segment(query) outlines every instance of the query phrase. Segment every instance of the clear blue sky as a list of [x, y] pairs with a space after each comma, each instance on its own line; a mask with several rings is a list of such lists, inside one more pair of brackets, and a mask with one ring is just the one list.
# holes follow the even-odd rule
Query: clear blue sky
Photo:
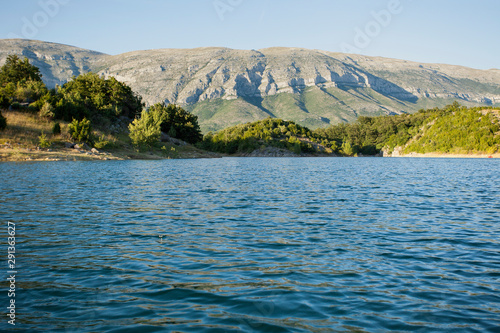
[[72, 45], [111, 54], [116, 54], [136, 50], [164, 48], [191, 48], [207, 46], [221, 46], [239, 49], [257, 49], [275, 46], [299, 47], [332, 51], [347, 51], [373, 56], [380, 56], [425, 62], [455, 64], [484, 69], [500, 68], [500, 0], [216, 0], [0, 0], [0, 39], [16, 36]]

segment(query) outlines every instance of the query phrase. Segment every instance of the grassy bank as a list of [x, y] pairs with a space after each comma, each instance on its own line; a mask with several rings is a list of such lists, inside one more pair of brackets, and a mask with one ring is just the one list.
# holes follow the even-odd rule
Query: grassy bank
[[[121, 126], [106, 124], [101, 124], [95, 127], [93, 134], [96, 139], [94, 151], [82, 145], [79, 149], [67, 148], [67, 143], [74, 143], [68, 133], [68, 123], [60, 120], [61, 134], [53, 135], [52, 131], [55, 121], [40, 117], [36, 114], [26, 112], [2, 110], [2, 114], [7, 120], [7, 128], [0, 132], [0, 161], [16, 161], [65, 160], [115, 160], [138, 159], [163, 159], [186, 158], [203, 158], [220, 157], [220, 155], [198, 149], [191, 145], [180, 146], [169, 143], [161, 143], [154, 147], [146, 149], [138, 149], [131, 144], [125, 122]], [[48, 148], [41, 148], [41, 141], [42, 133], [44, 133]]]

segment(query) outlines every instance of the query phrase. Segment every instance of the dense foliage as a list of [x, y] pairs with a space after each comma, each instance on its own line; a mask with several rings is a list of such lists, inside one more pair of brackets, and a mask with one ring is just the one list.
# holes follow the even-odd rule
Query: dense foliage
[[163, 103], [157, 103], [141, 113], [141, 117], [129, 125], [130, 137], [135, 145], [145, 145], [150, 146], [159, 141], [161, 136], [161, 131], [172, 137], [191, 143], [196, 143], [202, 140], [202, 135], [197, 121], [197, 117], [186, 111], [180, 107], [172, 104], [166, 105]]
[[17, 55], [8, 55], [6, 62], [0, 69], [0, 107], [6, 108], [11, 104], [15, 102], [34, 102], [47, 93], [47, 89], [41, 78], [42, 76], [39, 70], [36, 66], [30, 64], [28, 59], [21, 60]]
[[112, 119], [121, 116], [133, 118], [141, 111], [143, 106], [141, 97], [134, 94], [131, 88], [113, 78], [105, 79], [100, 77], [94, 73], [88, 73], [74, 78], [58, 90], [55, 114], [57, 118], [64, 119], [68, 121], [72, 119], [94, 118], [101, 116]]
[[55, 122], [52, 128], [52, 131], [53, 135], [57, 135], [61, 134], [61, 127], [59, 122]]
[[401, 147], [403, 153], [426, 153], [430, 152], [445, 153], [493, 153], [500, 150], [500, 140], [499, 111], [483, 107], [470, 109], [455, 103], [442, 109], [421, 110], [414, 114], [406, 114], [391, 116], [367, 117], [359, 117], [356, 123], [334, 125], [324, 129], [318, 129], [313, 132], [292, 122], [270, 118], [257, 122], [239, 125], [215, 133], [208, 133], [198, 147], [212, 151], [230, 154], [250, 152], [264, 146], [271, 146], [288, 149], [297, 153], [313, 153], [317, 150], [334, 153], [345, 156], [361, 155], [377, 155], [382, 151], [391, 152], [397, 147]]
[[85, 118], [84, 119], [80, 121], [76, 119], [72, 119], [74, 120], [69, 124], [69, 133], [73, 139], [79, 142], [91, 143], [92, 141], [92, 131], [91, 124], [90, 120], [89, 120]]
[[0, 86], [5, 87], [8, 83], [12, 83], [16, 84], [22, 82], [32, 81], [36, 81], [40, 82], [42, 81], [39, 69], [35, 66], [30, 64], [28, 59], [21, 60], [17, 55], [9, 55], [6, 60], [6, 62], [0, 69]]
[[251, 123], [234, 126], [216, 133], [209, 132], [198, 146], [203, 149], [216, 152], [230, 154], [251, 152], [263, 146], [270, 146], [279, 148], [288, 149], [296, 153], [306, 152], [311, 153], [315, 151], [314, 146], [309, 142], [312, 137], [310, 130], [291, 121], [285, 121], [281, 119], [277, 119], [267, 118], [267, 119]]
[[492, 109], [483, 107], [470, 109], [455, 103], [442, 109], [421, 110], [414, 114], [406, 114], [394, 116], [368, 117], [359, 117], [357, 123], [335, 125], [325, 129], [319, 129], [314, 132], [315, 137], [324, 144], [329, 143], [335, 151], [350, 155], [361, 153], [365, 155], [373, 155], [378, 153], [382, 150], [391, 151], [397, 146], [403, 147], [405, 153], [414, 152], [420, 153], [437, 152], [444, 153], [493, 152], [498, 150], [500, 141], [498, 120], [489, 112], [482, 113], [483, 110]]
[[498, 115], [498, 110], [496, 116], [491, 109], [477, 108], [468, 109], [463, 107], [461, 108], [450, 108], [436, 112], [429, 117], [424, 127], [420, 133], [408, 143], [403, 152], [408, 152], [427, 153], [431, 152], [454, 153], [461, 153], [480, 152], [492, 154], [500, 150], [500, 129]]
[[[0, 68], [0, 108], [9, 108], [25, 112], [36, 113], [47, 120], [62, 119], [71, 123], [69, 127], [69, 133], [73, 139], [77, 141], [91, 143], [93, 139], [91, 121], [95, 123], [108, 124], [115, 122], [120, 117], [134, 118], [139, 114], [143, 107], [142, 99], [132, 91], [130, 87], [113, 78], [105, 79], [93, 73], [84, 74], [77, 77], [57, 89], [48, 90], [43, 82], [39, 69], [35, 66], [30, 64], [27, 58], [23, 60], [14, 55], [8, 57], [5, 65]], [[59, 125], [53, 128], [53, 135], [60, 134], [61, 130]], [[6, 120], [0, 116], [0, 129], [5, 128]]]
[[161, 133], [161, 124], [164, 119], [164, 115], [161, 109], [156, 107], [152, 107], [149, 111], [144, 109], [141, 114], [140, 118], [136, 119], [129, 125], [130, 137], [134, 145], [152, 146], [160, 141]]
[[161, 125], [161, 131], [172, 137], [180, 139], [189, 143], [194, 144], [202, 140], [203, 138], [198, 121], [198, 117], [178, 106], [171, 104], [167, 106], [161, 103], [160, 103], [153, 106], [152, 108], [158, 108], [164, 115]]

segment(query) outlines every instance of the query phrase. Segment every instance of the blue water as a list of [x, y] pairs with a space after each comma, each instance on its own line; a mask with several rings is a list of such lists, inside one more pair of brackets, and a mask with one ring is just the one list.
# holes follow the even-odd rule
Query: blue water
[[[7, 220], [16, 223], [17, 274], [16, 279], [17, 331], [37, 332], [330, 332], [343, 331], [500, 332], [500, 160], [486, 159], [280, 158], [226, 158], [208, 160], [0, 163], [0, 217], [4, 229], [0, 245], [6, 252]], [[3, 314], [0, 329], [11, 329]], [[8, 303], [6, 291], [2, 297], [4, 310]], [[9, 288], [4, 278], [2, 290]]]

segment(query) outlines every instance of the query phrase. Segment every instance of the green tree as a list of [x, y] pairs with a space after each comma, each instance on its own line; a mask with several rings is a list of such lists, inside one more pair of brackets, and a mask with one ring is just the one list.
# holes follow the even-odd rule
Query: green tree
[[143, 108], [142, 98], [134, 93], [130, 87], [118, 81], [114, 78], [105, 79], [94, 73], [88, 73], [74, 78], [58, 90], [58, 99], [56, 111], [56, 117], [68, 120], [72, 118], [81, 119], [85, 117], [95, 118], [101, 116], [109, 118], [115, 118], [121, 116], [125, 116], [133, 119]]
[[69, 133], [73, 139], [79, 142], [85, 142], [90, 144], [92, 141], [91, 134], [92, 136], [91, 121], [85, 118], [84, 119], [80, 121], [76, 119], [72, 119], [74, 120], [69, 124], [68, 129], [69, 127]]
[[353, 148], [350, 142], [346, 141], [342, 143], [342, 150], [345, 155], [351, 156], [355, 153], [354, 152]]
[[24, 102], [25, 101], [32, 102], [37, 100], [43, 95], [47, 93], [47, 89], [45, 85], [42, 81], [42, 76], [39, 70], [36, 66], [30, 64], [28, 59], [21, 60], [17, 55], [8, 55], [6, 62], [0, 69], [0, 97], [2, 106], [6, 107], [14, 101]]
[[161, 131], [189, 143], [194, 144], [201, 141], [203, 138], [198, 121], [198, 117], [178, 106], [171, 104], [167, 106], [163, 103], [157, 103], [150, 108], [154, 110], [160, 110], [165, 116], [161, 124]]
[[135, 119], [129, 126], [130, 133], [129, 135], [134, 145], [139, 145], [152, 146], [160, 141], [161, 135], [161, 125], [165, 118], [165, 114], [161, 108], [157, 107], [153, 107], [148, 110], [143, 110], [139, 119]]
[[42, 148], [49, 148], [51, 146], [51, 142], [47, 139], [47, 137], [43, 131], [42, 132], [40, 137], [39, 135], [39, 147]]
[[54, 124], [52, 128], [52, 132], [54, 135], [58, 135], [61, 134], [61, 127], [59, 122], [58, 122], [54, 123]]
[[28, 80], [30, 81], [18, 82], [17, 87], [13, 96], [16, 100], [21, 101], [36, 101], [40, 98], [47, 93], [47, 89], [45, 85], [42, 81], [34, 81]]
[[45, 102], [45, 103], [42, 107], [39, 112], [39, 116], [41, 117], [48, 118], [52, 118], [54, 117], [54, 113], [53, 108], [51, 104], [47, 102]]
[[42, 76], [39, 70], [36, 66], [30, 64], [28, 59], [21, 60], [17, 55], [8, 55], [6, 62], [0, 69], [0, 87], [5, 87], [8, 83], [12, 83], [17, 84], [21, 82], [34, 81], [42, 82]]
[[10, 103], [9, 97], [5, 95], [1, 88], [0, 89], [0, 109], [3, 108], [7, 109], [9, 107]]

